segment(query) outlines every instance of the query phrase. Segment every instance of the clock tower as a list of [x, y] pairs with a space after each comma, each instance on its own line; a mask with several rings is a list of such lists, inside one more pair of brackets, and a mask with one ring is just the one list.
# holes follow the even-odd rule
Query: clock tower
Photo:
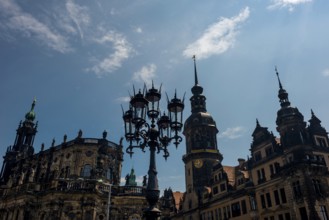
[[191, 114], [185, 122], [183, 134], [184, 134], [186, 141], [186, 154], [182, 157], [185, 165], [185, 173], [187, 197], [191, 194], [195, 194], [199, 198], [205, 186], [209, 186], [210, 182], [212, 169], [215, 164], [221, 163], [223, 158], [219, 151], [218, 151], [216, 134], [218, 133], [216, 123], [212, 117], [207, 111], [206, 106], [206, 98], [203, 94], [203, 88], [198, 84], [198, 80], [195, 56], [194, 57], [194, 70], [195, 84], [192, 88], [192, 97], [190, 98], [191, 104]]

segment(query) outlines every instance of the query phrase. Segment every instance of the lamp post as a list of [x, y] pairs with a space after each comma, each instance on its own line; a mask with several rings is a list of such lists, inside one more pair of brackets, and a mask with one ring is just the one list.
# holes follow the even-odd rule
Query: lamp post
[[159, 108], [161, 96], [161, 85], [159, 90], [154, 88], [153, 81], [152, 86], [148, 91], [145, 86], [142, 93], [140, 89], [136, 95], [135, 91], [130, 100], [129, 110], [123, 112], [123, 117], [125, 129], [125, 137], [129, 145], [125, 151], [132, 156], [134, 148], [139, 148], [145, 153], [145, 148], [149, 148], [150, 154], [150, 158], [148, 174], [148, 183], [146, 191], [146, 198], [150, 206], [144, 211], [144, 218], [148, 220], [158, 219], [162, 212], [156, 207], [156, 205], [159, 199], [160, 190], [158, 188], [158, 184], [155, 152], [160, 153], [162, 150], [164, 155], [165, 160], [169, 157], [168, 146], [172, 140], [177, 148], [182, 139], [179, 133], [183, 127], [182, 120], [184, 105], [182, 100], [176, 97], [176, 91], [174, 98], [170, 100], [167, 95], [167, 114], [164, 112], [161, 116], [160, 108]]
[[111, 201], [111, 197], [112, 185], [111, 183], [107, 186], [109, 186], [109, 193], [108, 197], [107, 206], [106, 219], [108, 220], [110, 219], [110, 215]]

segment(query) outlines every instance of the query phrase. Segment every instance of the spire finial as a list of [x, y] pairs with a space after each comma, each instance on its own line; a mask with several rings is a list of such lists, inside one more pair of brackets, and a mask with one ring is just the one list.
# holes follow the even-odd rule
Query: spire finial
[[32, 103], [31, 110], [32, 112], [34, 109], [34, 107], [36, 103], [36, 98], [34, 96], [34, 99]]
[[283, 88], [280, 80], [279, 74], [277, 68], [277, 66], [275, 66], [275, 70], [278, 80], [280, 89], [282, 89]]
[[196, 67], [196, 55], [193, 55], [192, 59], [194, 60], [194, 65], [195, 79], [195, 85], [198, 85], [197, 68]]
[[258, 118], [256, 118], [256, 126], [259, 127], [260, 126]]

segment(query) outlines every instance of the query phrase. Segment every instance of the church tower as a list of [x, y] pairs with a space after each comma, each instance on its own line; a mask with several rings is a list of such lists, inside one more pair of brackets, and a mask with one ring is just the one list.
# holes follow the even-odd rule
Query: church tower
[[195, 56], [194, 57], [194, 70], [195, 84], [192, 88], [192, 97], [190, 98], [191, 104], [191, 111], [192, 113], [185, 122], [183, 134], [184, 134], [186, 141], [186, 153], [183, 157], [183, 161], [185, 165], [185, 175], [187, 196], [192, 193], [196, 193], [197, 197], [200, 198], [200, 195], [205, 186], [210, 186], [211, 174], [214, 165], [219, 163], [220, 164], [223, 158], [219, 151], [218, 151], [216, 135], [218, 131], [216, 123], [212, 117], [207, 111], [206, 106], [206, 98], [203, 94], [203, 88], [199, 85], [198, 80]]
[[18, 125], [17, 131], [16, 138], [13, 146], [8, 146], [6, 154], [4, 157], [4, 161], [2, 169], [0, 175], [0, 182], [4, 183], [7, 182], [10, 175], [10, 171], [15, 162], [20, 159], [25, 158], [34, 154], [33, 142], [37, 131], [37, 124], [34, 123], [35, 117], [34, 107], [35, 107], [36, 100], [34, 100], [31, 107], [30, 111], [26, 113], [24, 123], [20, 122], [19, 127]]

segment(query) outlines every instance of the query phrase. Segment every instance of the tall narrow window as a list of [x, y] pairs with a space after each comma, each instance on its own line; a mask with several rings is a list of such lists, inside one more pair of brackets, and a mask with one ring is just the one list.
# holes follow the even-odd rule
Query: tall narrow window
[[280, 204], [280, 201], [279, 194], [278, 190], [274, 190], [274, 192], [275, 204], [278, 205]]
[[270, 193], [266, 193], [266, 198], [268, 207], [272, 207], [272, 205]]
[[111, 180], [112, 178], [112, 170], [110, 167], [108, 170], [107, 168], [106, 177], [107, 179]]
[[293, 189], [294, 197], [297, 198], [301, 197], [302, 193], [301, 191], [300, 182], [298, 181], [296, 181], [292, 183]]
[[268, 167], [270, 167], [270, 174], [273, 175], [274, 173], [274, 166], [272, 164]]
[[238, 202], [234, 203], [231, 205], [232, 214], [232, 217], [236, 217], [241, 215], [240, 203]]
[[320, 216], [322, 220], [328, 220], [328, 216], [327, 212], [326, 207], [321, 205], [320, 208]]
[[300, 209], [299, 207], [300, 220], [308, 220], [308, 217], [307, 212], [305, 207], [301, 207]]
[[314, 179], [312, 179], [314, 189], [316, 194], [322, 194], [322, 189], [320, 180]]
[[259, 196], [261, 197], [261, 204], [263, 209], [267, 208], [266, 207], [265, 196], [263, 195]]
[[282, 203], [286, 203], [287, 201], [285, 192], [284, 188], [281, 188], [280, 191]]
[[246, 201], [244, 200], [241, 201], [241, 206], [242, 214], [246, 214], [247, 212]]
[[81, 172], [81, 176], [84, 177], [90, 177], [91, 175], [92, 166], [90, 164], [86, 164], [86, 166], [85, 164]]

